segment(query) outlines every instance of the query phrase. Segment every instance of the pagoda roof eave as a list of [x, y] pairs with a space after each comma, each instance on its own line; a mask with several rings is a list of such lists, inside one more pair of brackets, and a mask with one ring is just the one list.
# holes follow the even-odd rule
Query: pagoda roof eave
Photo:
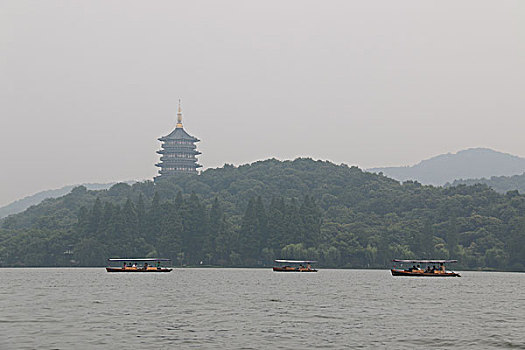
[[182, 128], [177, 127], [169, 134], [158, 139], [159, 141], [163, 142], [169, 140], [174, 140], [178, 139], [189, 140], [195, 142], [199, 142], [200, 140], [199, 139], [195, 137], [190, 135]]

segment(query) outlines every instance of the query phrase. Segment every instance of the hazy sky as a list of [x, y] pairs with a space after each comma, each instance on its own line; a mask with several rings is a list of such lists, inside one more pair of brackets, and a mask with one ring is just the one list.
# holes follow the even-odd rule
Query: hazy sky
[[219, 167], [225, 163], [242, 164], [268, 158], [289, 159], [305, 156], [366, 167], [412, 164], [434, 155], [482, 146], [525, 157], [525, 1], [419, 1], [366, 0], [354, 1], [215, 1], [132, 1], [128, 0], [50, 1], [0, 0], [0, 205], [41, 190], [79, 183], [153, 178], [156, 174], [158, 137], [168, 134], [175, 127], [177, 99], [182, 98], [185, 130], [199, 138], [200, 163], [207, 167]]

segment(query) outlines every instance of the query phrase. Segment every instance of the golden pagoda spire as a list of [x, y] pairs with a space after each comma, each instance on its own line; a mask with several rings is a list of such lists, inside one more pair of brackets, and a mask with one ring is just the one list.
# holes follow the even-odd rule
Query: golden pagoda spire
[[181, 105], [181, 101], [179, 98], [178, 109], [177, 118], [177, 122], [176, 126], [177, 128], [181, 128], [183, 127], [182, 122], [182, 114]]

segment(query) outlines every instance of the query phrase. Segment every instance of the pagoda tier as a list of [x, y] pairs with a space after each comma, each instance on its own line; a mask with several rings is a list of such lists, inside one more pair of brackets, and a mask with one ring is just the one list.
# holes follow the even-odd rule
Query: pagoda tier
[[190, 135], [183, 129], [182, 122], [182, 111], [181, 113], [180, 103], [177, 115], [177, 124], [175, 129], [168, 135], [157, 139], [162, 142], [161, 148], [162, 149], [156, 152], [161, 155], [160, 162], [154, 165], [160, 168], [158, 172], [161, 177], [184, 173], [197, 174], [197, 169], [203, 166], [199, 164], [198, 165], [196, 156], [201, 154], [201, 152], [197, 151], [195, 143], [199, 142], [199, 139]]
[[163, 145], [163, 149], [157, 151], [156, 153], [161, 154], [170, 154], [174, 152], [174, 151], [178, 151], [189, 154], [194, 155], [199, 155], [202, 153], [196, 150], [195, 151], [195, 147], [175, 147], [171, 146]]

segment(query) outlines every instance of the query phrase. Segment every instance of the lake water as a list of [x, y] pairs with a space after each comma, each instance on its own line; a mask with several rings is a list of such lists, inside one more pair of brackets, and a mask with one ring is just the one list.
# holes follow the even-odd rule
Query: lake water
[[241, 349], [302, 349], [379, 348], [394, 349], [463, 348], [525, 348], [525, 274], [513, 273], [465, 272], [461, 278], [421, 278], [391, 277], [388, 270], [322, 270], [317, 273], [275, 273], [268, 269], [178, 269], [166, 274], [109, 274], [102, 268], [12, 269], [0, 269], [0, 349], [174, 349], [178, 348]]

